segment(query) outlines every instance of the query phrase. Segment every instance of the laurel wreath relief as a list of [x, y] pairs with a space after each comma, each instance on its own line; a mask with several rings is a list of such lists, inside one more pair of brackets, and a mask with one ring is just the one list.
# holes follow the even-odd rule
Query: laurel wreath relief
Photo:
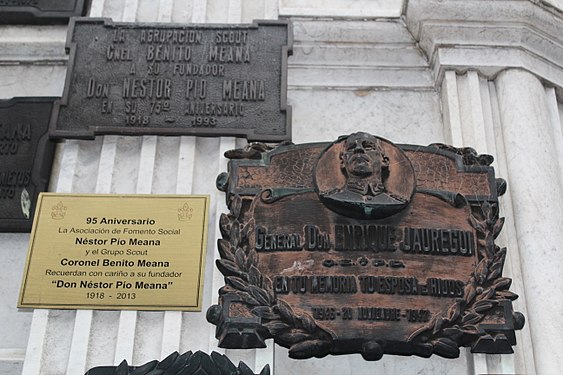
[[[249, 243], [249, 238], [256, 226], [253, 218], [243, 224], [241, 219], [243, 199], [238, 195], [234, 195], [229, 204], [230, 214], [222, 214], [220, 221], [220, 229], [223, 238], [218, 240], [218, 247], [221, 257], [217, 262], [217, 266], [224, 276], [226, 284], [218, 293], [222, 294], [233, 293], [250, 306], [251, 312], [262, 319], [262, 323], [279, 344], [288, 347], [290, 356], [299, 359], [325, 356], [330, 353], [334, 338], [329, 332], [318, 326], [313, 318], [305, 312], [297, 312], [291, 306], [281, 299], [277, 299], [274, 293], [271, 279], [261, 273], [258, 267], [258, 255]], [[437, 314], [425, 325], [413, 333], [408, 340], [413, 346], [414, 354], [427, 357], [433, 353], [448, 358], [458, 357], [460, 352], [459, 347], [475, 341], [478, 337], [487, 334], [476, 326], [485, 316], [487, 312], [497, 306], [500, 300], [515, 300], [518, 296], [508, 290], [512, 279], [501, 277], [506, 255], [506, 248], [501, 248], [493, 243], [504, 225], [504, 218], [498, 218], [498, 206], [485, 201], [481, 206], [474, 209], [469, 219], [477, 234], [479, 260], [465, 287], [463, 298], [458, 299], [443, 315]]]
[[218, 247], [221, 258], [216, 261], [217, 267], [225, 277], [226, 285], [219, 290], [220, 295], [230, 293], [236, 294], [241, 300], [251, 306], [251, 312], [262, 319], [262, 324], [276, 340], [281, 345], [289, 348], [289, 356], [296, 359], [316, 357], [320, 358], [329, 354], [333, 340], [331, 334], [319, 327], [311, 316], [304, 312], [297, 312], [288, 304], [284, 301], [275, 297], [271, 279], [261, 273], [257, 267], [258, 263], [258, 256], [255, 250], [249, 245], [249, 238], [256, 226], [253, 218], [243, 225], [240, 220], [242, 208], [242, 198], [236, 194], [231, 200], [229, 205], [230, 213], [221, 215], [220, 222], [220, 229], [223, 238], [218, 240]]
[[[245, 222], [243, 212], [243, 197], [234, 194], [227, 203], [231, 212], [220, 217], [220, 229], [223, 238], [217, 241], [221, 259], [217, 260], [217, 266], [224, 276], [226, 285], [220, 289], [219, 294], [235, 294], [248, 305], [252, 313], [261, 318], [262, 324], [277, 343], [289, 348], [290, 357], [300, 359], [325, 356], [330, 353], [335, 341], [335, 335], [329, 331], [320, 327], [308, 313], [294, 309], [284, 301], [275, 297], [271, 279], [258, 269], [258, 254], [250, 245], [249, 239], [255, 228], [254, 217]], [[412, 354], [427, 357], [434, 354], [449, 358], [459, 357], [461, 346], [470, 346], [487, 333], [477, 325], [502, 301], [511, 301], [517, 299], [517, 295], [509, 291], [512, 279], [501, 277], [507, 252], [507, 248], [501, 248], [494, 243], [504, 224], [504, 218], [499, 218], [498, 204], [485, 201], [480, 205], [473, 205], [469, 220], [477, 235], [478, 258], [472, 273], [465, 286], [463, 297], [457, 299], [446, 311], [434, 315], [430, 321], [410, 335], [407, 341], [411, 346]], [[490, 165], [492, 158], [488, 155], [479, 155], [471, 148], [458, 149], [444, 145], [430, 145], [462, 156], [465, 165]], [[364, 359], [375, 360], [381, 358], [383, 351], [379, 344], [380, 338], [367, 338], [362, 348]], [[271, 148], [262, 147], [258, 144], [243, 150], [236, 150], [227, 156], [231, 158], [247, 158], [250, 149], [254, 158]], [[497, 179], [497, 194], [502, 195], [506, 189], [505, 180]], [[520, 320], [514, 325], [523, 325], [523, 315], [516, 313]], [[267, 196], [261, 193], [263, 202], [267, 202]]]
[[506, 248], [501, 248], [493, 243], [504, 225], [504, 218], [498, 218], [498, 206], [485, 201], [481, 206], [470, 215], [470, 221], [477, 233], [479, 260], [464, 290], [463, 298], [457, 300], [447, 311], [445, 315], [437, 315], [427, 324], [412, 334], [409, 341], [415, 345], [415, 349], [419, 355], [428, 356], [433, 353], [449, 358], [457, 358], [460, 352], [459, 346], [475, 341], [478, 337], [486, 334], [483, 330], [479, 330], [476, 324], [483, 320], [487, 312], [497, 306], [501, 300], [514, 300], [519, 297], [508, 290], [511, 284], [511, 279], [501, 277], [506, 255]]

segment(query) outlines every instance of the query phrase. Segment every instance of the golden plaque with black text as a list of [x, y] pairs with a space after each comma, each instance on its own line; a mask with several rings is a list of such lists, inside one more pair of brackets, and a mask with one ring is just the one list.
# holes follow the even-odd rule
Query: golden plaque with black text
[[201, 311], [206, 243], [209, 197], [192, 195], [91, 195], [42, 193], [39, 198], [33, 226], [18, 307], [69, 309], [112, 309]]

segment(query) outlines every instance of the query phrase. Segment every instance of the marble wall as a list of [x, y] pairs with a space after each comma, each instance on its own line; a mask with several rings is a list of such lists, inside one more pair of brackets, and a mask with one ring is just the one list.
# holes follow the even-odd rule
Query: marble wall
[[[506, 179], [510, 188], [501, 201], [501, 215], [508, 218], [498, 243], [510, 249], [504, 274], [513, 279], [512, 290], [520, 295], [514, 306], [528, 317], [526, 327], [517, 333], [518, 344], [513, 355], [482, 355], [463, 350], [459, 359], [386, 356], [379, 362], [365, 362], [359, 354], [299, 361], [288, 359], [287, 350], [269, 342], [266, 350], [226, 350], [218, 348], [213, 326], [206, 322], [205, 310], [217, 301], [217, 291], [224, 279], [214, 267], [219, 214], [227, 211], [223, 194], [215, 190], [215, 177], [227, 169], [224, 151], [245, 145], [245, 139], [193, 137], [140, 137], [106, 136], [90, 141], [69, 140], [58, 144], [49, 191], [82, 193], [211, 194], [203, 313], [63, 310], [19, 311], [15, 309], [29, 234], [0, 234], [0, 251], [5, 262], [0, 277], [0, 374], [51, 375], [78, 375], [95, 366], [116, 364], [125, 359], [136, 365], [167, 356], [173, 351], [199, 350], [224, 352], [235, 363], [242, 360], [257, 371], [269, 363], [276, 375], [336, 373], [433, 374], [555, 374], [563, 353], [556, 337], [563, 328], [563, 321], [556, 312], [563, 310], [556, 286], [562, 281], [563, 175], [563, 103], [560, 95], [563, 59], [554, 46], [562, 46], [562, 13], [549, 6], [520, 0], [491, 1], [507, 19], [495, 19], [491, 9], [486, 17], [475, 11], [469, 25], [459, 18], [458, 4], [478, 7], [482, 1], [440, 1], [442, 20], [430, 22], [424, 0], [361, 1], [227, 0], [93, 0], [89, 16], [124, 21], [235, 23], [286, 17], [292, 20], [294, 29], [294, 52], [288, 62], [288, 103], [293, 109], [293, 143], [335, 140], [339, 135], [364, 130], [399, 143], [426, 144], [438, 142], [474, 147], [480, 153], [493, 154], [497, 175]], [[0, 98], [19, 96], [61, 96], [66, 69], [64, 49], [66, 26], [0, 26]], [[542, 27], [554, 27], [540, 34], [549, 41], [527, 54], [526, 40], [505, 42], [500, 29], [510, 27], [510, 9], [515, 20], [546, 17]], [[495, 31], [484, 40], [467, 41], [466, 27], [479, 25]], [[443, 21], [459, 33], [460, 48], [454, 51], [455, 40], [445, 40], [445, 36], [457, 34], [439, 27]], [[534, 32], [540, 25], [521, 26]], [[511, 45], [520, 52], [509, 55]]]

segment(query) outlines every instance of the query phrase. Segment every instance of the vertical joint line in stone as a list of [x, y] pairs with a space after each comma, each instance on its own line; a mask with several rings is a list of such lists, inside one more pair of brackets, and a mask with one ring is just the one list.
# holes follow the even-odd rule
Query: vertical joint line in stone
[[240, 0], [229, 0], [228, 5], [228, 23], [240, 23], [242, 20], [242, 1]]
[[95, 18], [98, 17], [102, 17], [103, 15], [103, 11], [105, 3], [105, 0], [91, 0], [91, 4], [90, 8], [89, 17]]
[[154, 169], [156, 154], [156, 148], [158, 140], [158, 136], [143, 136], [142, 141], [141, 152], [139, 160], [139, 168], [136, 191], [137, 194], [150, 194], [152, 191], [152, 185], [154, 173]]
[[43, 358], [46, 341], [46, 334], [49, 321], [50, 310], [46, 309], [35, 309], [33, 312], [32, 322], [31, 323], [30, 334], [26, 351], [26, 358], [23, 366], [22, 375], [35, 375], [39, 374], [43, 364]]
[[60, 171], [56, 189], [57, 192], [66, 193], [72, 192], [75, 173], [77, 165], [79, 145], [80, 141], [74, 140], [65, 140], [64, 145], [61, 149], [62, 153], [61, 161], [61, 165], [65, 165], [65, 168], [61, 168], [61, 171]]
[[558, 155], [555, 161], [558, 165], [560, 170], [559, 179], [559, 184], [563, 186], [563, 123], [559, 113], [558, 103], [554, 88], [546, 88], [546, 99], [550, 118], [551, 122], [551, 127], [553, 134], [553, 139], [556, 147], [557, 155]]
[[[509, 181], [507, 191], [500, 201], [500, 205], [504, 216], [508, 218], [506, 222], [503, 230], [499, 238], [503, 238], [508, 250], [504, 272], [508, 270], [509, 274], [507, 276], [512, 278], [513, 282], [511, 287], [520, 297], [515, 301], [514, 308], [527, 316], [527, 308], [526, 295], [524, 290], [520, 254], [517, 238], [517, 234], [513, 219], [514, 215], [514, 205], [510, 189], [511, 185]], [[494, 134], [496, 153], [498, 176], [505, 178], [509, 177], [506, 158], [505, 143], [503, 135], [496, 85], [494, 81], [489, 81], [489, 102], [491, 106], [492, 118], [495, 130]], [[534, 361], [532, 351], [526, 350], [516, 350], [514, 356], [511, 357], [514, 363], [515, 368], [524, 373], [535, 373], [533, 366]], [[521, 348], [527, 345], [531, 346], [531, 340], [528, 323], [522, 330], [516, 332], [517, 338], [517, 345]]]
[[158, 17], [157, 17], [159, 22], [171, 22], [173, 9], [174, 0], [160, 0], [158, 12]]
[[[496, 79], [498, 98], [510, 180], [510, 187], [513, 198], [518, 204], [514, 206], [514, 220], [517, 231], [526, 296], [528, 301], [528, 324], [530, 328], [535, 369], [537, 373], [560, 373], [559, 364], [563, 358], [563, 353], [553, 350], [551, 342], [556, 342], [563, 325], [562, 320], [554, 320], [548, 311], [563, 310], [563, 301], [557, 298], [552, 298], [552, 292], [544, 285], [557, 285], [563, 281], [560, 270], [563, 266], [563, 261], [557, 254], [555, 245], [563, 242], [563, 209], [560, 199], [556, 198], [563, 196], [563, 187], [556, 182], [561, 170], [554, 166], [552, 160], [556, 146], [549, 128], [549, 115], [546, 101], [545, 88], [539, 79], [530, 72], [517, 69], [509, 69], [499, 74]], [[543, 323], [550, 320], [548, 327]], [[547, 214], [550, 220], [544, 220]]]
[[77, 310], [76, 313], [74, 326], [71, 343], [68, 363], [67, 364], [67, 374], [80, 374], [86, 372], [86, 365], [89, 351], [88, 349], [90, 333], [92, 328], [93, 310]]
[[193, 4], [192, 23], [202, 23], [206, 22], [207, 4], [207, 0], [193, 0]]
[[264, 18], [267, 19], [278, 19], [279, 15], [278, 1], [276, 0], [264, 0]]
[[117, 365], [125, 359], [130, 363], [132, 363], [133, 359], [134, 346], [137, 320], [137, 311], [120, 311], [119, 325], [114, 360], [114, 364]]
[[[222, 237], [219, 229], [219, 221], [222, 213], [227, 212], [228, 210], [225, 204], [224, 194], [216, 190], [212, 196], [215, 200], [214, 238], [217, 239]], [[223, 156], [226, 151], [236, 148], [236, 138], [230, 137], [221, 137], [219, 147], [219, 171], [227, 171], [227, 160]], [[209, 305], [214, 304], [215, 299], [218, 298], [216, 291], [223, 285], [224, 279], [222, 275], [215, 266], [213, 267], [212, 284], [210, 290], [214, 291], [210, 295], [211, 300]], [[210, 325], [209, 345], [210, 349], [224, 353], [225, 349], [218, 348], [215, 336], [215, 326]], [[218, 253], [213, 246], [213, 262], [210, 262], [213, 266], [218, 258]]]
[[138, 0], [124, 0], [123, 19], [124, 22], [132, 22], [136, 21], [137, 16], [138, 4]]
[[444, 129], [444, 136], [447, 143], [456, 146], [461, 146], [463, 142], [461, 127], [461, 119], [459, 101], [459, 95], [457, 81], [457, 73], [453, 71], [446, 71], [444, 77], [442, 84], [442, 106]]
[[178, 158], [178, 166], [176, 188], [176, 193], [183, 194], [181, 193], [189, 194], [193, 194], [193, 184], [195, 160], [195, 151], [197, 139], [195, 137], [185, 136], [181, 136], [180, 140]]
[[114, 173], [116, 153], [117, 151], [118, 136], [103, 136], [103, 142], [98, 165], [98, 171], [96, 185], [96, 193], [108, 194], [111, 193], [112, 180]]
[[478, 73], [472, 69], [466, 73], [467, 85], [467, 94], [469, 105], [471, 124], [465, 124], [464, 129], [470, 133], [472, 133], [472, 136], [463, 137], [472, 143], [467, 145], [476, 148], [481, 153], [485, 152], [490, 153], [491, 151], [488, 146], [485, 129], [485, 121], [483, 111], [483, 99], [481, 95], [480, 80], [481, 79]]

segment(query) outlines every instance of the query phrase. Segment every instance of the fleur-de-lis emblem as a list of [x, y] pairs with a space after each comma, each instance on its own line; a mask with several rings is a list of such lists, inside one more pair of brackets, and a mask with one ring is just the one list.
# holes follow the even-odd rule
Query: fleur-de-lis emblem
[[178, 220], [181, 221], [187, 221], [191, 220], [193, 213], [193, 208], [190, 207], [188, 203], [185, 203], [182, 207], [178, 209]]
[[55, 220], [61, 220], [65, 218], [67, 207], [61, 202], [63, 201], [58, 201], [60, 202], [56, 205], [52, 207], [51, 217]]

